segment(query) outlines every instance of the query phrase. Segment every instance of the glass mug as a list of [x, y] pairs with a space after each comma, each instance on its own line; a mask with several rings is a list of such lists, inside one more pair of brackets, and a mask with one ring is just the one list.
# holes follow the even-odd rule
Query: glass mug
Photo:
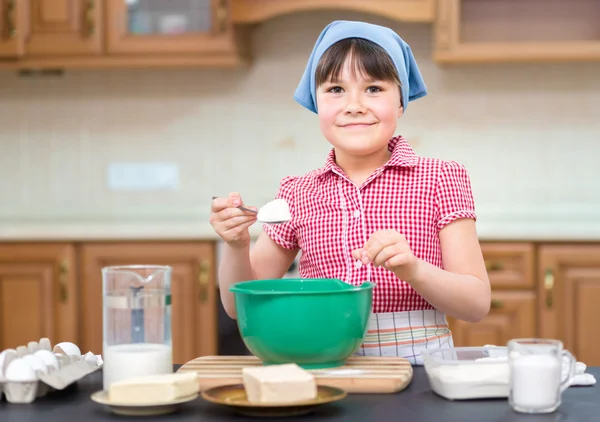
[[[512, 339], [508, 343], [509, 381], [509, 403], [513, 410], [522, 413], [552, 413], [560, 406], [562, 393], [572, 382], [575, 375], [576, 361], [572, 354], [564, 349], [561, 341], [550, 339]], [[568, 360], [568, 368], [564, 362]]]

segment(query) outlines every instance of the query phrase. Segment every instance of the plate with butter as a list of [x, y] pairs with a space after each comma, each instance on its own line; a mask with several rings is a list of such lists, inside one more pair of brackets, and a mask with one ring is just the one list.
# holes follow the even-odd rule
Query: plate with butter
[[143, 376], [117, 381], [111, 384], [108, 390], [101, 390], [91, 395], [91, 400], [104, 405], [115, 414], [130, 416], [147, 416], [168, 414], [178, 410], [181, 404], [197, 399], [198, 395], [196, 373], [171, 373], [167, 374]]
[[243, 384], [224, 385], [204, 390], [201, 394], [202, 398], [210, 402], [232, 408], [235, 412], [249, 416], [271, 417], [294, 416], [309, 413], [319, 406], [341, 400], [347, 396], [347, 392], [337, 387], [321, 385], [317, 385], [313, 374], [301, 368], [295, 364], [282, 364], [257, 367], [245, 367], [242, 371]]

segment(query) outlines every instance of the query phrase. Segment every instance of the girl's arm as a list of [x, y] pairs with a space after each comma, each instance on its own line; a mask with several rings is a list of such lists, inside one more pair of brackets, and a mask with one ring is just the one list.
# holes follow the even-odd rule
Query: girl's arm
[[238, 282], [256, 279], [282, 278], [290, 267], [297, 254], [297, 250], [288, 250], [279, 246], [267, 235], [263, 231], [252, 248], [248, 245], [240, 248], [235, 248], [225, 244], [219, 268], [219, 277], [220, 297], [226, 312], [232, 319], [237, 317], [235, 306], [234, 294], [229, 291], [229, 287]]
[[447, 225], [439, 233], [444, 270], [422, 260], [417, 260], [413, 274], [408, 281], [416, 291], [437, 309], [449, 316], [469, 322], [478, 322], [484, 318], [490, 310], [491, 296], [490, 284], [476, 231], [474, 219], [459, 219]]
[[463, 218], [458, 219], [442, 228], [439, 233], [444, 270], [414, 256], [404, 236], [394, 230], [385, 230], [373, 233], [364, 247], [353, 252], [354, 258], [359, 259], [365, 264], [371, 263], [375, 266], [382, 266], [394, 272], [398, 278], [406, 281], [426, 300], [437, 309], [449, 316], [469, 322], [478, 322], [489, 313], [491, 298], [491, 289], [476, 231], [475, 220]]

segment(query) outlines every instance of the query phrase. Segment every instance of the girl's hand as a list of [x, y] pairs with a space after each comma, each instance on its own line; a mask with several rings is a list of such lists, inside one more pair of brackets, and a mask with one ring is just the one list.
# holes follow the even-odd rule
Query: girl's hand
[[354, 250], [352, 253], [353, 258], [360, 261], [364, 264], [372, 263], [376, 267], [383, 267], [394, 272], [399, 279], [409, 282], [415, 278], [419, 261], [414, 255], [405, 237], [401, 234], [394, 230], [380, 230], [372, 234], [365, 245], [361, 248]]
[[[210, 223], [218, 235], [229, 245], [234, 248], [242, 248], [248, 246], [250, 243], [249, 227], [256, 222], [257, 218], [256, 214], [245, 211], [238, 208], [243, 202], [239, 193], [235, 192], [229, 194], [229, 198], [217, 198], [212, 201], [211, 208]], [[255, 206], [247, 208], [256, 210]]]

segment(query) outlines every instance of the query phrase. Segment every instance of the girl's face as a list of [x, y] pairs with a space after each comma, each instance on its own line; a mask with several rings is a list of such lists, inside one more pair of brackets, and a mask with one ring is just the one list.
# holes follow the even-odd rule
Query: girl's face
[[338, 150], [351, 155], [359, 156], [368, 155], [387, 147], [389, 140], [394, 136], [397, 120], [402, 115], [403, 109], [401, 105], [400, 90], [398, 85], [391, 81], [381, 81], [373, 80], [352, 66], [352, 59], [348, 56], [340, 73], [340, 80], [325, 82], [317, 88], [317, 107], [321, 130], [330, 143]]

